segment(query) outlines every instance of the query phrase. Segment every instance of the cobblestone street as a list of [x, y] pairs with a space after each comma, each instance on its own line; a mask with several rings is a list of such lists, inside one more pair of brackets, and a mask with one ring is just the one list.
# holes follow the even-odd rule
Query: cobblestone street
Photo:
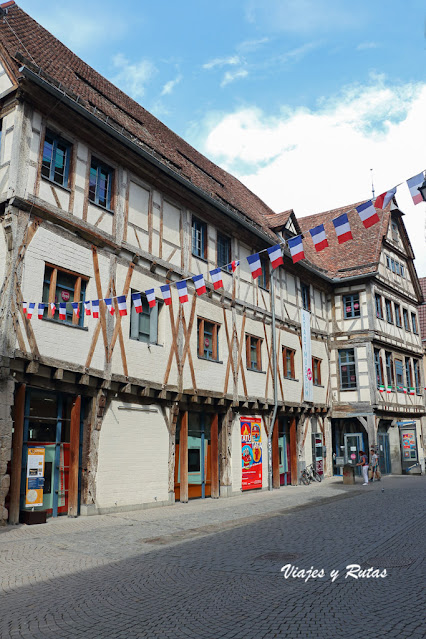
[[[242, 495], [228, 499], [196, 501], [171, 507], [74, 519], [60, 518], [38, 526], [17, 526], [0, 529], [0, 638], [21, 638], [123, 638], [212, 639], [289, 637], [331, 639], [366, 637], [425, 637], [424, 612], [426, 608], [425, 570], [426, 516], [424, 509], [426, 477], [385, 477], [379, 484], [344, 486], [337, 477], [317, 485], [283, 488], [278, 491]], [[284, 578], [280, 568], [288, 563], [301, 569], [324, 569], [325, 577], [316, 579]], [[349, 563], [388, 572], [385, 578], [344, 578]], [[334, 582], [330, 577], [331, 570], [340, 571]]]

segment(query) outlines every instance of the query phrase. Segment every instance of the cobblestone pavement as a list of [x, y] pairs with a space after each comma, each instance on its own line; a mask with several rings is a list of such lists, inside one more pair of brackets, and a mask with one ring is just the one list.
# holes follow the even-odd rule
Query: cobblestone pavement
[[[272, 493], [246, 494], [228, 499], [197, 501], [166, 508], [74, 519], [60, 518], [38, 526], [17, 526], [0, 529], [0, 637], [41, 639], [102, 638], [215, 639], [288, 638], [349, 639], [368, 636], [397, 638], [426, 637], [424, 618], [426, 606], [425, 570], [426, 521], [425, 506], [426, 477], [386, 477], [368, 486], [343, 486], [338, 478], [317, 485], [283, 488]], [[325, 570], [323, 578], [284, 577], [281, 568], [285, 565]], [[365, 570], [372, 566], [386, 578], [345, 578], [346, 565], [358, 564]], [[329, 574], [333, 570], [340, 572], [333, 582]]]

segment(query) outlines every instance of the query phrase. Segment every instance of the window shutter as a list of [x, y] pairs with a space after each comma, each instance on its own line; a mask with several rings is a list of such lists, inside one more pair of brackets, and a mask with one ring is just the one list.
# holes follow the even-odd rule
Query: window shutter
[[130, 326], [130, 337], [133, 339], [139, 339], [139, 318], [138, 314], [137, 314], [133, 303], [131, 303]]
[[150, 309], [150, 343], [154, 343], [154, 344], [158, 343], [158, 301], [155, 306]]

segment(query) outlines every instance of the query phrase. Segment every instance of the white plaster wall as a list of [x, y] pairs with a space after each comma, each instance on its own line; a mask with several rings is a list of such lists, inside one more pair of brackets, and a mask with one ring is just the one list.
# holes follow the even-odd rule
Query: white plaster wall
[[96, 504], [98, 508], [120, 507], [168, 501], [168, 458], [169, 436], [164, 420], [158, 407], [153, 407], [157, 412], [143, 412], [139, 410], [120, 410], [118, 406], [124, 406], [121, 401], [113, 400], [104, 418], [99, 440], [98, 467], [96, 478]]
[[0, 97], [2, 97], [4, 93], [10, 89], [13, 85], [3, 65], [0, 64]]

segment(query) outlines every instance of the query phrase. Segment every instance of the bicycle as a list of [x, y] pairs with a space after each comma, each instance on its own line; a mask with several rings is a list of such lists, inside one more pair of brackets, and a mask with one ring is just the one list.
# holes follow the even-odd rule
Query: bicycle
[[302, 470], [301, 477], [300, 476], [301, 481], [304, 485], [308, 485], [312, 482], [316, 481], [317, 482], [322, 482], [322, 476], [315, 469], [313, 463]]

